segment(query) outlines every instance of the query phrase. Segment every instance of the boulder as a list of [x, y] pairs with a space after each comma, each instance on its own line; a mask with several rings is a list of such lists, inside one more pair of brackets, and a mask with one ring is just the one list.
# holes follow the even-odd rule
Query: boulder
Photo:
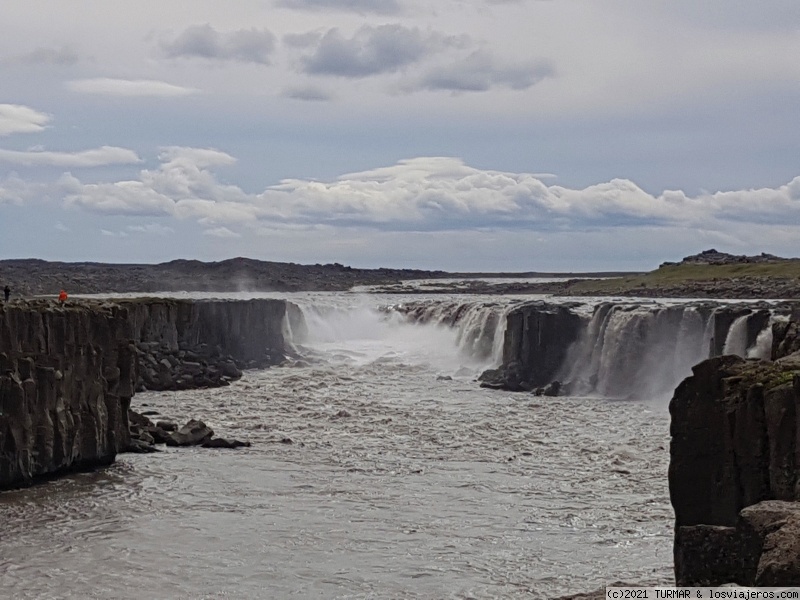
[[168, 433], [168, 437], [166, 443], [169, 446], [183, 446], [200, 445], [213, 436], [213, 430], [201, 421], [192, 419], [177, 431]]
[[800, 518], [793, 516], [780, 524], [778, 528], [767, 535], [764, 542], [754, 582], [756, 586], [766, 587], [789, 586], [800, 586]]
[[251, 443], [246, 441], [242, 441], [234, 439], [218, 438], [210, 438], [202, 442], [201, 446], [204, 448], [215, 448], [232, 449], [240, 447], [250, 447]]

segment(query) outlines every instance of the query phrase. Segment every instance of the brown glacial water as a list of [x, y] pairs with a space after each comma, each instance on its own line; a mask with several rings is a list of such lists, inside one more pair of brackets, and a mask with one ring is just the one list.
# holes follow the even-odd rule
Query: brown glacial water
[[180, 421], [200, 416], [220, 435], [250, 440], [254, 446], [238, 450], [170, 449], [155, 455], [121, 455], [112, 467], [0, 494], [0, 598], [138, 598], [260, 598], [537, 598], [593, 589], [613, 581], [670, 584], [672, 576], [672, 515], [667, 486], [669, 417], [664, 401], [616, 401], [597, 398], [541, 398], [478, 388], [473, 376], [493, 358], [463, 355], [455, 330], [406, 324], [367, 309], [317, 313], [305, 306], [311, 334], [299, 351], [305, 359], [290, 366], [250, 372], [227, 389], [136, 394], [134, 405]]

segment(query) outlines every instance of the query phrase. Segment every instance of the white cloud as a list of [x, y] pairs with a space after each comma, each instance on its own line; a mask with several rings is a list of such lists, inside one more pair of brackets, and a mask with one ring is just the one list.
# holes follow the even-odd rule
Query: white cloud
[[258, 194], [248, 194], [237, 186], [221, 184], [209, 168], [230, 164], [234, 158], [215, 149], [167, 148], [161, 154], [162, 165], [156, 170], [142, 170], [137, 180], [87, 185], [68, 175], [59, 182], [67, 204], [103, 214], [166, 216], [196, 220], [212, 230], [233, 223], [255, 226], [262, 222], [369, 227], [386, 230], [463, 230], [481, 228], [576, 231], [588, 228], [621, 229], [647, 226], [672, 227], [702, 227], [724, 231], [733, 221], [780, 225], [790, 220], [800, 223], [800, 177], [779, 188], [732, 191], [691, 196], [679, 191], [666, 191], [655, 197], [627, 179], [616, 179], [578, 189], [544, 183], [549, 176], [478, 169], [448, 157], [425, 157], [405, 160], [391, 166], [345, 175], [328, 182], [289, 179]]
[[161, 81], [140, 79], [133, 80], [106, 78], [75, 80], [68, 82], [67, 86], [71, 91], [88, 94], [127, 97], [145, 97], [149, 96], [160, 97], [173, 97], [184, 96], [199, 93], [197, 89], [175, 85]]
[[27, 181], [22, 179], [16, 175], [12, 174], [4, 179], [0, 180], [0, 205], [7, 204], [22, 205], [28, 203], [40, 201], [47, 201], [60, 195], [57, 191], [54, 192], [52, 185]]
[[134, 233], [140, 233], [153, 235], [164, 236], [175, 233], [174, 228], [157, 223], [149, 223], [144, 225], [132, 225], [127, 227], [127, 230]]
[[158, 158], [166, 165], [181, 165], [185, 167], [189, 165], [199, 168], [205, 168], [215, 166], [233, 165], [237, 160], [232, 156], [224, 152], [211, 148], [199, 148], [175, 146], [169, 146], [162, 148]]
[[103, 146], [95, 149], [73, 152], [35, 151], [15, 151], [0, 149], [0, 162], [6, 162], [26, 166], [54, 166], [67, 168], [80, 167], [91, 167], [116, 164], [134, 164], [142, 161], [134, 151], [123, 148], [107, 146]]
[[[70, 175], [62, 177], [59, 184], [68, 206], [80, 206], [100, 213], [148, 216], [209, 217], [229, 215], [235, 221], [242, 208], [235, 203], [247, 200], [246, 194], [238, 187], [221, 185], [207, 168], [233, 164], [236, 160], [226, 153], [212, 149], [176, 147], [163, 148], [159, 156], [162, 163], [158, 170], [142, 170], [138, 179], [108, 183], [84, 184]], [[220, 214], [220, 207], [232, 206]], [[252, 218], [252, 211], [247, 208], [248, 218]]]
[[240, 238], [241, 234], [232, 231], [226, 227], [217, 227], [219, 228], [208, 229], [203, 231], [203, 234], [207, 236], [229, 239], [232, 238]]
[[0, 136], [3, 136], [15, 133], [27, 133], [43, 131], [51, 119], [49, 115], [45, 114], [23, 105], [7, 104], [0, 104]]
[[105, 229], [100, 229], [101, 235], [108, 237], [123, 238], [129, 237], [127, 233], [123, 231], [113, 231]]

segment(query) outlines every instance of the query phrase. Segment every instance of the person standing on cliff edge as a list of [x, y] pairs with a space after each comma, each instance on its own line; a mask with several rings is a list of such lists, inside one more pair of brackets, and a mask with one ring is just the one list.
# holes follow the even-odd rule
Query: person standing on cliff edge
[[4, 300], [7, 304], [8, 302], [10, 297], [11, 291], [9, 286], [5, 285], [3, 292], [4, 292]]
[[68, 296], [65, 290], [62, 289], [59, 294], [58, 299], [60, 304], [64, 304], [67, 300]]

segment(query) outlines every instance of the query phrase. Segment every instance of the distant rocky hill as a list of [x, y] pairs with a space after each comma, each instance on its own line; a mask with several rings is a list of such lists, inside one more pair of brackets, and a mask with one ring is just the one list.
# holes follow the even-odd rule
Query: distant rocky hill
[[661, 267], [692, 264], [715, 265], [776, 263], [793, 260], [765, 253], [756, 256], [734, 255], [724, 252], [720, 252], [715, 249], [708, 249], [697, 254], [685, 257], [679, 262], [665, 262], [660, 265]]
[[113, 264], [86, 262], [78, 263], [52, 262], [36, 259], [0, 260], [0, 286], [9, 285], [13, 295], [57, 294], [63, 288], [69, 293], [121, 293], [128, 292], [149, 293], [165, 291], [306, 291], [311, 290], [326, 291], [345, 290], [355, 285], [384, 283], [405, 279], [443, 277], [445, 272], [407, 269], [358, 269], [335, 263], [310, 265], [262, 261], [245, 258], [235, 258], [218, 262], [204, 262], [193, 260], [178, 260], [157, 264]]

